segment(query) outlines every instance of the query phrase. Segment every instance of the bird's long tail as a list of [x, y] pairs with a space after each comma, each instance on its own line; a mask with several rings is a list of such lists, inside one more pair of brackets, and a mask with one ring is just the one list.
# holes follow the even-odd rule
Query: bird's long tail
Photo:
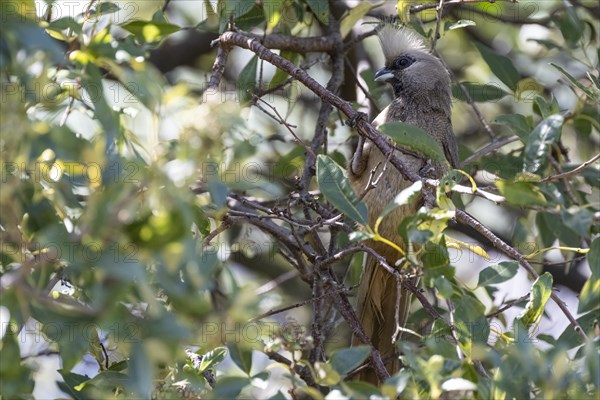
[[[392, 341], [398, 321], [401, 327], [405, 327], [410, 301], [410, 292], [403, 289], [400, 292], [400, 298], [398, 314], [396, 319], [397, 281], [394, 276], [380, 265], [374, 257], [367, 255], [362, 278], [359, 286], [357, 298], [357, 313], [358, 319], [375, 348], [379, 351], [391, 376], [400, 369], [400, 363], [395, 345]], [[373, 368], [366, 368], [355, 375], [355, 379], [362, 380], [376, 385], [380, 383]], [[354, 335], [353, 345], [361, 344], [360, 340]], [[396, 259], [387, 261], [389, 265], [393, 266]]]

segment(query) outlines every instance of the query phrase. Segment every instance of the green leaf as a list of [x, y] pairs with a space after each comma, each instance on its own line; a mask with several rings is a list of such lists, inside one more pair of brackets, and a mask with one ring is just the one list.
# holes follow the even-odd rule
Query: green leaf
[[599, 277], [600, 279], [600, 237], [596, 237], [593, 241], [590, 246], [590, 250], [587, 255], [588, 263], [592, 272], [592, 276]]
[[248, 348], [242, 346], [238, 343], [231, 343], [228, 345], [229, 353], [231, 358], [240, 369], [249, 375], [252, 367], [252, 350]]
[[306, 0], [306, 2], [309, 6], [312, 12], [323, 25], [328, 25], [329, 21], [328, 19], [329, 15], [329, 4], [327, 0]]
[[590, 234], [590, 230], [592, 226], [594, 217], [593, 212], [588, 209], [584, 208], [572, 208], [568, 210], [565, 210], [561, 213], [562, 219], [565, 225], [573, 231], [579, 235], [583, 237], [588, 237]]
[[[240, 29], [249, 30], [265, 23], [265, 17], [263, 9], [256, 4], [252, 4], [252, 2], [237, 1], [238, 5], [235, 7], [235, 11], [233, 13], [236, 26]], [[245, 8], [249, 6], [252, 8]]]
[[258, 59], [257, 55], [252, 57], [252, 58], [240, 72], [237, 84], [239, 94], [241, 102], [249, 102], [252, 98], [252, 93], [256, 85], [256, 78]]
[[413, 125], [407, 123], [395, 121], [386, 123], [378, 127], [379, 130], [391, 138], [400, 145], [416, 151], [432, 159], [433, 161], [442, 162], [446, 161], [444, 152], [439, 144], [434, 140], [432, 136], [421, 129]]
[[411, 0], [397, 0], [396, 7], [396, 11], [397, 9], [399, 19], [402, 24], [408, 24], [410, 21], [410, 14]]
[[247, 386], [251, 384], [251, 379], [247, 377], [225, 376], [217, 380], [217, 384], [211, 394], [212, 399], [236, 399], [242, 390]]
[[549, 102], [543, 96], [536, 95], [534, 98], [533, 110], [539, 115], [545, 119], [555, 114], [559, 114], [560, 109], [557, 101], [553, 96]]
[[522, 158], [511, 155], [502, 155], [498, 154], [496, 155], [491, 154], [479, 160], [480, 168], [490, 172], [498, 176], [503, 179], [514, 179], [517, 174], [521, 172], [522, 166]]
[[356, 25], [358, 21], [362, 18], [372, 9], [381, 6], [383, 2], [377, 4], [368, 2], [360, 2], [353, 7], [343, 16], [339, 28], [342, 39], [345, 38]]
[[[0, 356], [0, 372], [2, 375], [2, 383], [0, 386], [0, 394], [2, 398], [11, 399], [32, 398], [31, 394], [34, 388], [34, 382], [31, 369], [25, 363], [20, 362], [21, 358], [19, 346], [19, 341], [24, 339], [22, 335], [20, 339], [15, 325], [5, 323], [6, 330], [0, 342], [1, 355]], [[31, 343], [36, 342], [33, 339]]]
[[182, 29], [179, 26], [165, 22], [159, 22], [139, 20], [136, 20], [120, 26], [134, 35], [136, 39], [143, 43], [154, 43], [162, 41], [167, 36]]
[[362, 346], [358, 346], [337, 350], [332, 355], [330, 361], [331, 365], [340, 375], [344, 376], [354, 369], [361, 365], [370, 354], [370, 350], [369, 346]]
[[435, 287], [438, 292], [439, 296], [444, 299], [450, 299], [454, 293], [453, 283], [444, 276], [439, 276], [434, 279], [433, 287]]
[[343, 389], [344, 394], [348, 394], [350, 399], [363, 399], [382, 398], [381, 393], [375, 385], [362, 381], [347, 381], [340, 384]]
[[455, 306], [455, 325], [457, 334], [461, 347], [466, 354], [469, 355], [474, 343], [486, 344], [489, 336], [489, 324], [485, 316], [485, 306], [477, 299], [473, 295], [466, 294], [461, 296], [454, 302]]
[[85, 400], [92, 399], [82, 390], [78, 390], [80, 386], [91, 379], [87, 376], [81, 375], [60, 369], [56, 372], [59, 372], [63, 379], [63, 382], [56, 382], [60, 389], [64, 392], [70, 395], [73, 399], [78, 400]]
[[279, 22], [282, 16], [281, 10], [285, 0], [272, 0], [267, 2], [262, 2], [262, 6], [264, 14], [265, 19], [267, 22], [267, 33], [273, 32], [272, 30]]
[[495, 118], [494, 122], [498, 124], [504, 125], [508, 127], [520, 138], [523, 143], [527, 143], [531, 129], [528, 119], [524, 116], [520, 114], [508, 114], [504, 115], [500, 115]]
[[203, 355], [199, 370], [200, 374], [201, 373], [213, 367], [222, 362], [225, 358], [227, 354], [227, 347], [217, 347]]
[[74, 33], [78, 34], [82, 32], [82, 27], [73, 17], [68, 16], [52, 21], [49, 25], [47, 29], [57, 31], [61, 31], [67, 29], [71, 29]]
[[553, 279], [551, 273], [545, 272], [544, 274], [538, 277], [532, 286], [529, 300], [524, 310], [517, 318], [528, 329], [542, 317], [545, 305], [550, 297], [552, 292], [552, 287]]
[[93, 387], [104, 388], [110, 388], [111, 391], [117, 389], [120, 391], [123, 391], [128, 383], [131, 379], [130, 376], [123, 373], [112, 371], [114, 370], [107, 370], [99, 373], [93, 378], [87, 382], [83, 382], [77, 389], [81, 389], [83, 390], [88, 387], [95, 388]]
[[578, 43], [582, 36], [583, 32], [584, 25], [578, 16], [576, 10], [571, 4], [567, 2], [565, 8], [565, 12], [560, 20], [560, 29], [563, 36], [571, 48], [572, 47], [576, 47]]
[[552, 40], [528, 38], [527, 41], [530, 41], [535, 42], [543, 46], [547, 49], [549, 50], [558, 49], [562, 49], [562, 46]]
[[479, 280], [477, 286], [481, 287], [493, 284], [497, 284], [508, 280], [512, 278], [517, 274], [518, 270], [518, 263], [514, 261], [506, 261], [486, 268], [480, 272], [479, 276]]
[[595, 309], [600, 307], [600, 277], [592, 275], [586, 282], [583, 287], [579, 296], [578, 313], [584, 313]]
[[360, 242], [374, 238], [374, 234], [369, 233], [364, 231], [353, 231], [355, 232], [350, 233], [349, 238], [350, 241], [356, 242]]
[[97, 9], [92, 11], [92, 13], [94, 12], [98, 12], [97, 16], [118, 12], [121, 8], [116, 4], [111, 2], [103, 2], [101, 3], [100, 3]]
[[[596, 331], [600, 318], [600, 309], [596, 309], [583, 315], [577, 319], [578, 324], [582, 327], [583, 331], [590, 337], [593, 337], [597, 335]], [[571, 324], [569, 324], [557, 340], [558, 343], [569, 348], [581, 345], [581, 337], [575, 330]]]
[[457, 21], [449, 26], [448, 29], [451, 30], [463, 28], [469, 26], [476, 26], [476, 24], [474, 21], [466, 19], [461, 19]]
[[597, 340], [589, 340], [585, 346], [585, 367], [588, 372], [588, 382], [595, 386], [597, 392], [597, 387], [600, 387], [600, 366], [599, 347]]
[[347, 178], [345, 171], [334, 160], [327, 156], [323, 155], [319, 155], [317, 159], [317, 170], [316, 172], [317, 182], [323, 196], [337, 208], [341, 212], [354, 221], [364, 225], [368, 225], [368, 218], [367, 207], [363, 202], [359, 201]]
[[446, 276], [453, 277], [454, 275], [454, 269], [450, 267], [450, 261], [448, 251], [446, 246], [445, 241], [442, 236], [442, 240], [439, 245], [434, 243], [428, 243], [425, 248], [425, 252], [422, 257], [423, 265], [428, 269], [432, 269], [438, 267], [449, 267], [445, 274]]
[[516, 90], [518, 81], [520, 80], [520, 75], [509, 58], [505, 56], [497, 54], [496, 52], [480, 43], [475, 43], [484, 60], [488, 65], [494, 74], [505, 84], [512, 90]]
[[576, 247], [580, 245], [580, 236], [574, 231], [569, 228], [562, 220], [559, 215], [543, 212], [537, 214], [536, 219], [536, 223], [540, 233], [544, 246], [549, 247], [558, 238], [563, 243], [572, 247]]
[[219, 207], [223, 207], [227, 200], [227, 196], [229, 192], [227, 185], [220, 180], [215, 178], [210, 178], [207, 183], [207, 187], [211, 197], [212, 203]]
[[[498, 100], [509, 94], [497, 86], [489, 84], [481, 84], [469, 82], [461, 82], [461, 83], [467, 91], [471, 99], [476, 102], [485, 102]], [[452, 85], [452, 96], [462, 101], [468, 101], [468, 100], [463, 91], [459, 85]]]
[[96, 117], [100, 123], [103, 129], [105, 144], [105, 150], [107, 153], [112, 151], [120, 128], [120, 119], [119, 115], [107, 102], [103, 91], [97, 90], [103, 87], [102, 75], [99, 68], [95, 65], [89, 63], [86, 67], [86, 73], [81, 80], [81, 86], [86, 92], [94, 107]]
[[[286, 72], [278, 68], [275, 73], [269, 84], [269, 88], [273, 88], [282, 83], [290, 76]], [[280, 56], [293, 63], [296, 64], [297, 60], [299, 57], [298, 53], [288, 50], [283, 50], [280, 52]]]
[[593, 93], [589, 88], [583, 85], [580, 81], [576, 79], [563, 68], [553, 63], [550, 63], [553, 67], [557, 69], [572, 85], [578, 88], [586, 94], [589, 98], [595, 102], [597, 102], [600, 100], [598, 96]]
[[548, 154], [552, 145], [559, 139], [564, 119], [560, 114], [554, 114], [545, 119], [538, 124], [532, 132], [524, 150], [524, 154], [523, 171], [537, 174], [541, 174], [544, 170], [548, 161]]
[[502, 195], [506, 197], [507, 202], [512, 205], [521, 206], [533, 206], [537, 205], [541, 206], [546, 204], [546, 200], [545, 198], [537, 186], [529, 182], [515, 182], [498, 179], [495, 183]]
[[133, 344], [128, 366], [129, 373], [128, 386], [135, 394], [141, 398], [151, 398], [151, 394], [153, 387], [153, 375], [152, 366], [146, 350], [141, 340], [137, 340]]
[[338, 372], [330, 365], [332, 364], [317, 361], [314, 365], [315, 380], [319, 385], [328, 386], [332, 386], [338, 384], [342, 378]]
[[587, 73], [586, 71], [586, 75], [590, 81], [592, 81], [596, 89], [600, 90], [600, 79], [592, 74], [589, 70]]
[[273, 175], [276, 177], [283, 178], [301, 174], [301, 169], [304, 164], [305, 160], [305, 148], [302, 146], [296, 146], [288, 153], [280, 157], [273, 169]]
[[394, 398], [398, 395], [402, 393], [407, 386], [412, 377], [412, 375], [407, 370], [402, 370], [397, 373], [391, 376], [387, 379], [382, 387], [382, 393], [390, 398]]
[[[112, 60], [105, 60], [102, 66], [115, 75], [125, 88], [130, 93], [151, 111], [158, 112], [162, 99], [163, 89], [166, 84], [161, 74], [149, 63], [145, 63], [135, 70], [128, 67], [124, 67]], [[125, 100], [125, 102], [132, 102], [132, 100]]]
[[381, 213], [380, 218], [385, 216], [395, 209], [401, 206], [412, 203], [421, 193], [422, 189], [422, 181], [416, 181], [411, 185], [400, 192], [384, 209]]

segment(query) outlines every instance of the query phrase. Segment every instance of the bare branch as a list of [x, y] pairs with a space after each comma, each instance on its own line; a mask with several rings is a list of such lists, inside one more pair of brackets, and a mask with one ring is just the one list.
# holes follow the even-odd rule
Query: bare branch
[[466, 166], [484, 156], [508, 144], [515, 142], [519, 140], [518, 136], [514, 135], [500, 140], [494, 141], [481, 149], [477, 151], [470, 156], [465, 159], [461, 164], [461, 168]]
[[471, 3], [471, 4], [476, 3], [494, 3], [498, 1], [503, 1], [513, 3], [517, 3], [517, 0], [450, 0], [445, 2], [441, 0], [440, 3], [435, 3], [413, 6], [411, 6], [409, 11], [412, 14], [421, 12], [425, 10], [444, 7], [457, 6], [464, 4]]
[[559, 174], [547, 177], [541, 180], [541, 183], [545, 183], [554, 181], [566, 178], [577, 174], [592, 164], [600, 159], [600, 152], [593, 157], [579, 166], [572, 170]]
[[217, 50], [217, 54], [212, 68], [212, 73], [206, 90], [216, 90], [220, 83], [224, 73], [225, 67], [230, 49], [223, 46], [219, 46]]
[[440, 26], [443, 14], [444, 0], [439, 0], [438, 6], [436, 8], [436, 23], [434, 35], [431, 45], [431, 50], [433, 51], [440, 36]]

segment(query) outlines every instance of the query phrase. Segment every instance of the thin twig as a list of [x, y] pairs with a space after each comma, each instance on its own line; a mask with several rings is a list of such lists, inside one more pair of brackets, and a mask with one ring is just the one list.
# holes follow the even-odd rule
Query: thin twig
[[274, 279], [268, 282], [256, 289], [255, 293], [260, 296], [274, 289], [282, 283], [294, 278], [299, 275], [299, 271], [295, 269], [286, 272]]
[[[298, 308], [329, 296], [331, 296], [331, 292], [320, 295], [316, 298], [312, 298], [286, 306], [277, 309], [273, 309], [266, 312], [249, 320], [249, 322], [255, 322], [268, 317], [293, 309]], [[344, 287], [339, 290], [342, 292], [346, 292], [353, 289]]]
[[[470, 3], [494, 3], [498, 1], [504, 1], [512, 3], [516, 3], [516, 0], [451, 0], [444, 2], [443, 7], [455, 6]], [[434, 3], [428, 4], [413, 6], [411, 6], [409, 12], [412, 14], [420, 12], [425, 10], [437, 8], [441, 5]]]
[[[503, 15], [494, 13], [490, 13], [476, 7], [465, 7], [459, 8], [452, 11], [464, 12], [470, 16], [474, 13], [482, 16], [487, 19], [488, 18], [505, 23], [516, 24], [520, 25], [531, 24], [547, 25], [551, 21], [555, 18], [555, 16], [559, 11], [564, 10], [564, 6], [559, 6], [545, 17], [536, 19], [526, 18], [519, 18], [507, 17]], [[514, 15], [516, 13], [511, 13]]]
[[208, 234], [203, 240], [203, 245], [207, 245], [217, 236], [226, 230], [230, 227], [230, 223], [226, 220], [225, 220], [215, 229]]
[[486, 315], [486, 318], [494, 318], [496, 317], [505, 311], [511, 308], [520, 302], [526, 300], [530, 297], [530, 293], [527, 294], [517, 299], [513, 300], [508, 303], [505, 304], [499, 308], [497, 310]]
[[[280, 114], [276, 108], [272, 105], [267, 102], [263, 99], [255, 95], [254, 94], [255, 101], [260, 101], [273, 110], [277, 118], [274, 118], [277, 122], [285, 126], [287, 129], [297, 142], [301, 144], [306, 150], [308, 152], [312, 154], [312, 156], [316, 158], [316, 156], [311, 148], [299, 137], [296, 134], [291, 127]], [[267, 115], [271, 115], [267, 113]]]
[[402, 292], [401, 294], [402, 286], [402, 282], [400, 278], [396, 277], [396, 288], [395, 311], [395, 322], [396, 328], [393, 334], [391, 339], [392, 343], [395, 343], [399, 336], [402, 331], [402, 327], [400, 321], [400, 303]]
[[475, 103], [470, 94], [466, 88], [458, 79], [453, 73], [452, 75], [453, 79], [463, 93], [468, 103], [471, 107], [475, 113], [478, 119], [484, 128], [486, 132], [492, 141], [492, 143], [497, 140], [494, 133], [486, 119], [483, 116], [480, 111], [478, 106]]
[[454, 312], [455, 310], [453, 302], [449, 299], [446, 299], [446, 305], [447, 305], [450, 322], [450, 326], [451, 334], [455, 342], [456, 351], [458, 356], [459, 360], [463, 361], [465, 357], [460, 346], [460, 343], [456, 329], [455, 323]]
[[431, 45], [431, 51], [433, 51], [440, 36], [440, 26], [442, 18], [444, 4], [444, 0], [439, 0], [438, 6], [436, 8], [437, 15], [436, 18], [436, 23], [434, 36]]
[[75, 98], [74, 97], [70, 97], [69, 100], [67, 107], [59, 123], [59, 126], [63, 127], [72, 111]]
[[520, 140], [518, 136], [514, 135], [503, 139], [494, 141], [481, 149], [477, 151], [461, 162], [461, 169], [478, 159], [506, 145]]
[[408, 280], [406, 280], [403, 284], [419, 301], [423, 307], [430, 315], [434, 320], [439, 319], [443, 319], [441, 315], [433, 305], [429, 301], [425, 296], [421, 290], [416, 287], [413, 283]]
[[569, 177], [578, 173], [600, 159], [600, 152], [593, 157], [579, 166], [572, 170], [559, 174], [547, 177], [541, 180], [541, 183], [545, 183], [554, 181], [562, 179]]
[[314, 365], [315, 362], [324, 360], [325, 356], [324, 345], [324, 337], [322, 331], [322, 320], [323, 316], [322, 312], [323, 304], [323, 285], [321, 281], [319, 273], [313, 273], [312, 296], [312, 314], [311, 335], [313, 338], [313, 347], [310, 352], [309, 358], [309, 362]]

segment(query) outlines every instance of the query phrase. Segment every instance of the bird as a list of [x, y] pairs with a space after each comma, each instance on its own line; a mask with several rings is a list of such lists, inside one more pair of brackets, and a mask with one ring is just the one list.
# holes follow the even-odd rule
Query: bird
[[[409, 28], [384, 24], [378, 34], [386, 65], [375, 73], [373, 80], [391, 85], [394, 99], [371, 123], [376, 127], [388, 122], [399, 121], [417, 126], [436, 140], [443, 150], [448, 163], [432, 163], [421, 154], [409, 149], [396, 148], [395, 153], [409, 169], [423, 176], [440, 179], [451, 167], [458, 167], [458, 148], [451, 121], [451, 94], [449, 73], [441, 61], [426, 48], [424, 39]], [[367, 254], [357, 294], [357, 317], [372, 344], [381, 354], [388, 372], [395, 373], [401, 367], [395, 344], [392, 340], [396, 327], [396, 302], [397, 290], [395, 277], [380, 266], [373, 256]], [[386, 157], [371, 141], [360, 136], [347, 168], [348, 178], [355, 192], [367, 206], [369, 226], [373, 226], [384, 208], [404, 189], [413, 184], [389, 163]], [[414, 214], [422, 204], [422, 199], [397, 208], [383, 219], [378, 230], [380, 235], [401, 247], [405, 246], [397, 230], [404, 217]], [[398, 251], [385, 243], [369, 241], [368, 245], [385, 259], [393, 268], [401, 257]], [[410, 294], [403, 290], [400, 295], [399, 324], [405, 326], [411, 301]], [[379, 383], [374, 370], [367, 368], [358, 373], [354, 378], [375, 384]], [[361, 343], [355, 335], [352, 340], [354, 346]]]

